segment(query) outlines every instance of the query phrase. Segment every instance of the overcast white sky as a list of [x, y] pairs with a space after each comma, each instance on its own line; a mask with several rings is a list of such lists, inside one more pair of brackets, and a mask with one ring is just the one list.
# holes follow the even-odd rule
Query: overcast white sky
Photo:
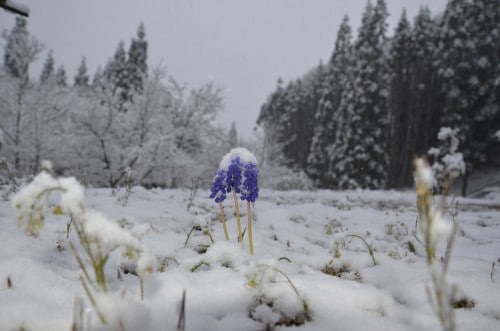
[[[358, 28], [367, 0], [98, 0], [15, 0], [30, 6], [31, 13], [28, 23], [28, 30], [46, 45], [46, 50], [52, 49], [57, 65], [64, 65], [71, 83], [82, 57], [86, 57], [90, 73], [93, 74], [98, 65], [103, 66], [114, 53], [119, 40], [124, 40], [128, 46], [140, 22], [144, 22], [149, 43], [149, 66], [162, 64], [169, 74], [193, 87], [212, 79], [218, 85], [225, 89], [226, 109], [220, 117], [222, 122], [228, 125], [235, 120], [240, 134], [246, 137], [250, 136], [262, 103], [275, 87], [279, 76], [289, 80], [301, 75], [323, 60], [329, 60], [339, 25], [344, 14], [349, 14], [354, 33]], [[422, 5], [427, 5], [434, 14], [443, 12], [447, 0], [387, 0], [390, 16], [388, 22], [391, 36], [403, 9], [407, 9], [408, 17], [412, 20]], [[0, 30], [11, 29], [14, 24], [14, 16], [0, 9]], [[45, 51], [34, 68], [34, 74], [38, 76], [46, 55]]]

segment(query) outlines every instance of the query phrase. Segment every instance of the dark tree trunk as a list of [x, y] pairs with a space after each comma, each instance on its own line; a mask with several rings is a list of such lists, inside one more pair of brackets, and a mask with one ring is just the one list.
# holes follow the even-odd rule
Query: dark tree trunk
[[469, 176], [469, 172], [466, 168], [463, 178], [462, 187], [462, 191], [461, 193], [463, 197], [466, 197], [467, 193], [468, 180]]

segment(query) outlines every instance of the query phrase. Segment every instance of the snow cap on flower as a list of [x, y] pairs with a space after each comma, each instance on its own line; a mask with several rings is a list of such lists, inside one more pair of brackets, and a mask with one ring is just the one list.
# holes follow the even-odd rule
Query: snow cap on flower
[[220, 163], [219, 168], [220, 169], [228, 169], [233, 159], [239, 158], [242, 164], [252, 163], [257, 164], [257, 160], [255, 156], [249, 151], [245, 148], [239, 147], [233, 149], [223, 157]]
[[257, 177], [259, 172], [257, 168], [257, 161], [255, 157], [251, 152], [244, 148], [239, 147], [233, 149], [223, 157], [218, 170], [215, 176], [211, 191], [210, 198], [215, 198], [215, 202], [219, 203], [225, 200], [226, 196], [234, 188], [235, 192], [241, 194], [241, 199], [254, 202], [258, 195]]

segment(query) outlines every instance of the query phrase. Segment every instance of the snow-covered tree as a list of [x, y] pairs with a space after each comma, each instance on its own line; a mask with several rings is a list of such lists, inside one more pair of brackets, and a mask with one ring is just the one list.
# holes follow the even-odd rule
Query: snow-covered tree
[[228, 142], [229, 146], [228, 150], [235, 148], [239, 146], [238, 141], [238, 135], [235, 122], [233, 121], [231, 124], [230, 129], [228, 133]]
[[67, 85], [67, 80], [65, 68], [63, 66], [59, 66], [56, 72], [55, 73], [55, 84], [61, 87], [66, 87]]
[[147, 61], [147, 57], [148, 43], [145, 38], [145, 28], [143, 23], [141, 23], [138, 28], [137, 33], [137, 38], [132, 39], [128, 53], [127, 68], [127, 79], [131, 89], [137, 92], [142, 92], [143, 88], [143, 81], [147, 75], [148, 71]]
[[34, 62], [44, 46], [36, 39], [30, 36], [27, 30], [27, 19], [20, 17], [16, 17], [16, 22], [14, 28], [9, 32], [4, 32], [3, 36], [6, 42], [4, 57], [4, 64], [8, 73], [12, 76], [19, 79], [24, 85], [29, 81], [29, 65]]
[[352, 48], [351, 42], [352, 36], [351, 28], [349, 24], [349, 18], [345, 15], [339, 29], [335, 43], [335, 47], [331, 58], [325, 70], [326, 72], [322, 80], [320, 90], [320, 97], [315, 115], [315, 123], [310, 150], [308, 157], [307, 172], [319, 187], [331, 187], [332, 183], [332, 179], [328, 172], [329, 161], [327, 153], [327, 148], [334, 143], [335, 137], [335, 125], [336, 115], [340, 102], [341, 97], [347, 82], [347, 71], [351, 64]]
[[76, 75], [74, 78], [74, 86], [83, 87], [87, 87], [89, 83], [89, 76], [87, 72], [86, 60], [85, 57], [83, 57], [79, 67]]
[[110, 89], [111, 95], [119, 101], [116, 104], [120, 111], [126, 111], [125, 104], [129, 99], [130, 85], [128, 79], [128, 74], [127, 55], [125, 49], [125, 45], [122, 40], [118, 45], [113, 58], [109, 60], [103, 72], [103, 75], [107, 83], [100, 86]]
[[[437, 54], [436, 49], [436, 44], [438, 31], [438, 25], [436, 21], [432, 19], [430, 10], [426, 7], [422, 7], [414, 20], [412, 39], [412, 50], [413, 58], [412, 62], [413, 70], [412, 86], [411, 90], [412, 94], [412, 101], [410, 105], [411, 113], [414, 117], [410, 130], [410, 140], [409, 144], [414, 147], [409, 150], [412, 154], [420, 155], [426, 152], [435, 142], [436, 136], [439, 131], [442, 111], [442, 103], [440, 95], [436, 63]], [[412, 177], [409, 184], [413, 185], [413, 175]]]
[[318, 66], [314, 68], [303, 76], [296, 84], [297, 92], [292, 92], [295, 97], [294, 106], [289, 109], [296, 111], [295, 114], [291, 115], [291, 127], [288, 136], [292, 138], [289, 143], [287, 158], [293, 160], [300, 170], [305, 172], [308, 166], [308, 157], [312, 142], [316, 120], [315, 115], [319, 107], [325, 76], [326, 67], [321, 61]]
[[470, 146], [473, 167], [486, 162], [490, 162], [494, 159], [496, 142], [492, 138], [500, 125], [500, 44], [497, 40], [500, 36], [500, 3], [496, 0], [479, 0], [471, 2], [470, 31], [471, 38], [468, 44], [472, 55], [471, 67], [473, 73], [469, 81], [469, 88], [472, 95], [471, 106], [473, 110], [471, 139]]
[[120, 102], [113, 93], [113, 87], [109, 81], [102, 80], [87, 94], [81, 96], [81, 101], [76, 107], [80, 110], [74, 112], [75, 120], [78, 125], [75, 129], [79, 138], [79, 143], [75, 149], [78, 154], [78, 159], [82, 160], [83, 167], [89, 170], [84, 174], [88, 181], [96, 185], [101, 185], [115, 188], [125, 174], [125, 169], [132, 166], [137, 160], [136, 155], [130, 151], [134, 144], [133, 137], [133, 118], [126, 113], [121, 111]]
[[337, 124], [336, 130], [337, 134], [335, 143], [329, 148], [330, 167], [339, 188], [380, 188], [385, 187], [386, 183], [388, 160], [387, 151], [389, 76], [385, 54], [386, 40], [385, 34], [387, 26], [386, 20], [387, 12], [385, 1], [379, 0], [374, 8], [369, 1], [364, 13], [357, 41], [354, 45], [354, 52], [353, 65], [350, 69], [350, 77], [340, 103], [339, 112], [341, 119]]
[[462, 153], [458, 152], [459, 140], [457, 137], [458, 133], [458, 129], [454, 129], [446, 127], [442, 127], [438, 134], [439, 147], [430, 149], [428, 153], [432, 158], [432, 168], [434, 176], [437, 182], [436, 185], [438, 189], [446, 194], [448, 193], [449, 186], [456, 178], [465, 173], [466, 168]]
[[50, 50], [45, 61], [41, 74], [40, 78], [40, 82], [43, 83], [47, 82], [52, 76], [54, 74], [55, 68], [55, 62], [53, 56], [52, 50]]
[[265, 103], [261, 107], [259, 115], [256, 123], [262, 128], [265, 143], [264, 145], [266, 149], [260, 159], [273, 163], [279, 162], [283, 166], [286, 162], [283, 151], [283, 145], [286, 144], [285, 137], [283, 133], [282, 123], [280, 121], [283, 106], [285, 98], [285, 89], [283, 80], [279, 77], [276, 88], [268, 97]]
[[413, 124], [414, 118], [411, 107], [412, 102], [411, 87], [413, 76], [413, 65], [412, 30], [404, 9], [392, 40], [390, 52], [391, 82], [389, 103], [390, 131], [389, 157], [390, 163], [388, 170], [388, 187], [399, 187], [404, 186], [411, 172], [410, 168], [413, 156], [410, 150], [414, 147], [410, 145], [411, 132], [408, 128]]
[[34, 62], [43, 48], [40, 42], [30, 35], [26, 27], [26, 20], [17, 16], [15, 27], [9, 32], [4, 32], [3, 36], [6, 41], [4, 57], [4, 66], [0, 70], [0, 102], [2, 106], [0, 108], [0, 128], [4, 134], [4, 151], [8, 161], [12, 164], [14, 169], [19, 173], [26, 171], [26, 164], [22, 161], [30, 158], [29, 152], [25, 149], [29, 146], [26, 135], [33, 118], [27, 100], [30, 92], [29, 69], [30, 65]]
[[498, 40], [500, 15], [497, 1], [485, 1], [450, 0], [446, 8], [443, 17], [439, 42], [439, 71], [442, 84], [443, 102], [443, 125], [459, 128], [459, 138], [467, 165], [466, 173], [463, 183], [462, 194], [466, 195], [468, 175], [473, 168], [487, 161], [489, 147], [492, 143], [491, 137], [498, 125], [499, 115], [499, 106], [495, 94], [498, 94], [498, 74], [495, 70], [500, 52], [498, 44], [494, 40]]

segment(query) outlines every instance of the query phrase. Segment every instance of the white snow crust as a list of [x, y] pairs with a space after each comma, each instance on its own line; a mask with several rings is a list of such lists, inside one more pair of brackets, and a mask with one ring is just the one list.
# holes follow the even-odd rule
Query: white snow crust
[[[0, 330], [71, 330], [75, 297], [83, 298], [85, 304], [84, 319], [90, 321], [89, 331], [119, 329], [152, 331], [177, 329], [182, 293], [186, 291], [186, 330], [262, 330], [271, 325], [276, 330], [359, 330], [386, 331], [443, 330], [425, 294], [432, 278], [426, 262], [426, 249], [414, 238], [414, 232], [422, 240], [418, 225], [415, 193], [390, 191], [294, 191], [282, 192], [262, 190], [255, 212], [253, 235], [255, 254], [249, 255], [246, 239], [238, 245], [234, 207], [230, 204], [225, 205], [230, 241], [225, 240], [217, 205], [208, 197], [209, 192], [200, 190], [189, 213], [186, 209], [189, 190], [146, 190], [135, 186], [126, 207], [106, 189], [85, 190], [85, 210], [98, 210], [89, 214], [88, 230], [107, 244], [118, 242], [147, 247], [148, 251], [136, 262], [144, 278], [144, 300], [140, 299], [139, 277], [129, 274], [116, 275], [124, 256], [120, 249], [114, 251], [106, 265], [109, 295], [95, 297], [109, 321], [108, 327], [101, 324], [87, 298], [79, 280], [81, 272], [66, 239], [66, 220], [59, 216], [48, 214], [44, 227], [37, 237], [26, 236], [16, 225], [16, 212], [9, 201], [0, 200]], [[497, 261], [500, 256], [500, 213], [497, 200], [457, 198], [459, 211], [455, 218], [461, 227], [451, 257], [448, 281], [457, 286], [459, 296], [475, 302], [473, 307], [455, 310], [458, 331], [500, 329], [500, 272]], [[444, 255], [453, 210], [440, 212], [434, 231], [441, 234], [436, 259]], [[274, 324], [303, 313], [303, 300], [307, 301], [311, 319], [299, 327]], [[373, 264], [366, 245], [349, 234], [361, 235], [373, 248], [377, 265]], [[38, 179], [41, 185], [53, 184], [50, 177], [43, 176]], [[241, 208], [243, 225], [247, 224], [245, 210]], [[408, 250], [408, 241], [414, 243], [415, 253]], [[195, 222], [200, 226], [187, 237]], [[215, 242], [205, 233], [207, 226]], [[296, 292], [282, 273], [287, 275]], [[128, 236], [127, 231], [140, 236]]]

